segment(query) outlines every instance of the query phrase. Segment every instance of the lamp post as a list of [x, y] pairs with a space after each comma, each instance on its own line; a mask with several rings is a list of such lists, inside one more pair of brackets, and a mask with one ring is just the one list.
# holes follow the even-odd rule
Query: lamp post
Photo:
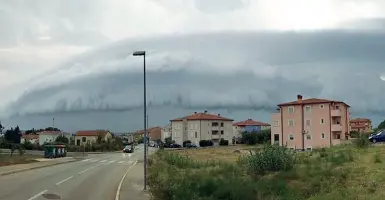
[[144, 51], [135, 51], [133, 54], [133, 56], [143, 56], [143, 68], [144, 76], [143, 74], [144, 82], [144, 138], [145, 136], [144, 145], [144, 190], [148, 189], [147, 188], [147, 148], [147, 125], [146, 118], [147, 114], [146, 107], [146, 61], [145, 56], [146, 58], [146, 52]]

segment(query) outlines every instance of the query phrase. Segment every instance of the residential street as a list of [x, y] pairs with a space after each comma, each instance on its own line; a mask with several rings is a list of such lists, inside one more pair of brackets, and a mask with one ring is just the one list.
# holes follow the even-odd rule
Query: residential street
[[135, 164], [137, 160], [143, 158], [143, 145], [132, 154], [114, 153], [100, 154], [89, 156], [85, 159], [81, 161], [69, 163], [38, 169], [18, 173], [0, 177], [0, 200], [33, 200], [56, 199], [81, 200], [113, 200], [115, 199], [118, 186], [122, 178], [129, 168]]

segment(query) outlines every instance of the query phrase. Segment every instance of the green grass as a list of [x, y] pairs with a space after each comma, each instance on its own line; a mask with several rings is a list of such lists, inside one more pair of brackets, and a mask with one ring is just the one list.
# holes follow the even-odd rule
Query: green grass
[[332, 199], [336, 200], [351, 199], [368, 199], [381, 200], [385, 194], [385, 166], [382, 162], [385, 152], [385, 146], [371, 146], [360, 142], [349, 145], [343, 145], [327, 149], [316, 149], [311, 152], [305, 152], [297, 153], [284, 148], [267, 146], [254, 152], [243, 154], [235, 154], [230, 151], [226, 150], [230, 157], [238, 155], [237, 162], [232, 159], [224, 159], [217, 155], [226, 156], [217, 152], [216, 156], [208, 157], [205, 161], [200, 155], [197, 160], [193, 155], [202, 153], [197, 150], [182, 153], [170, 151], [160, 151], [153, 156], [150, 161], [150, 167], [149, 184], [155, 199], [166, 200], [212, 200], [216, 199], [229, 200], [253, 200], [257, 199], [276, 200], [299, 200], [304, 199], [317, 200]]

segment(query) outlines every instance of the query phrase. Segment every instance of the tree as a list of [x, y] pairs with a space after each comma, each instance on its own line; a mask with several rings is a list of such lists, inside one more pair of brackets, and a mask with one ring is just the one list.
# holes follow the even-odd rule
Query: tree
[[56, 139], [55, 141], [56, 143], [67, 144], [69, 143], [69, 139], [63, 135], [59, 135]]
[[1, 135], [4, 128], [0, 120], [0, 133]]
[[379, 124], [377, 128], [378, 130], [385, 129], [385, 120], [383, 121]]

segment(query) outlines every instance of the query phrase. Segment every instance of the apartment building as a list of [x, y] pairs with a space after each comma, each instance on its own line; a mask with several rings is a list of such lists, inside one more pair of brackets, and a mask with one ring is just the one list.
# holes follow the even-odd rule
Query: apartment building
[[165, 141], [165, 139], [171, 136], [172, 130], [172, 128], [171, 123], [168, 124], [163, 128], [163, 130], [164, 128], [163, 133], [161, 137], [161, 139], [164, 143]]
[[249, 118], [249, 119], [243, 121], [237, 122], [233, 124], [233, 132], [235, 133], [235, 137], [238, 138], [240, 138], [242, 133], [245, 132], [258, 132], [262, 130], [270, 129], [270, 124], [253, 120], [254, 119]]
[[232, 125], [233, 119], [223, 117], [219, 114], [210, 114], [206, 111], [202, 113], [195, 112], [191, 115], [187, 116], [170, 120], [171, 124], [172, 139], [178, 144], [182, 145], [184, 141], [190, 140], [193, 144], [199, 145], [199, 140], [212, 140], [216, 146], [218, 145], [220, 140], [223, 139], [231, 141], [234, 135]]
[[272, 125], [271, 130], [272, 134], [271, 139], [272, 144], [284, 145], [291, 149], [300, 150], [310, 150], [314, 148], [328, 147], [339, 144], [344, 140], [349, 139], [350, 128], [349, 121], [350, 117], [349, 108], [350, 106], [341, 101], [313, 98], [307, 99], [303, 99], [301, 95], [297, 95], [297, 100], [292, 102], [282, 103], [278, 105], [277, 112], [272, 114]]
[[[156, 141], [161, 140], [162, 134], [163, 136], [163, 131], [164, 131], [162, 127], [157, 126], [155, 127], [151, 127], [147, 129], [147, 133], [149, 137], [149, 141]], [[140, 130], [136, 131], [135, 135], [140, 136], [143, 138], [145, 133], [145, 131], [143, 130]]]
[[371, 120], [366, 118], [355, 118], [350, 120], [351, 131], [363, 132], [367, 133], [372, 131], [372, 127]]

